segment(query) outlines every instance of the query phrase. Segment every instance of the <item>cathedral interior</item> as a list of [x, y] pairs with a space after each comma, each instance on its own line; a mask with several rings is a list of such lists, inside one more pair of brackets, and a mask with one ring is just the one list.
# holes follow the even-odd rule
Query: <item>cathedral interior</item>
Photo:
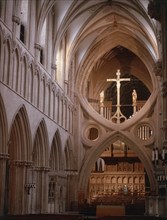
[[167, 0], [161, 0], [0, 0], [0, 178], [0, 219], [16, 218], [23, 217], [36, 215], [59, 219], [82, 219], [87, 215], [97, 218], [108, 216], [139, 216], [166, 219], [167, 215]]

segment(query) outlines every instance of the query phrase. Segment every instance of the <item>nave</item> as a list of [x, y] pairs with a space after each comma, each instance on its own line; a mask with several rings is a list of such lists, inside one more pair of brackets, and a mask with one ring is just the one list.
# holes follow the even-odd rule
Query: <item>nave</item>
[[[154, 219], [154, 217], [167, 217], [167, 52], [167, 0], [162, 0], [0, 0], [0, 215], [2, 220], [37, 219], [99, 219]], [[121, 142], [121, 146], [117, 146], [117, 142]], [[121, 212], [115, 210], [120, 208]]]

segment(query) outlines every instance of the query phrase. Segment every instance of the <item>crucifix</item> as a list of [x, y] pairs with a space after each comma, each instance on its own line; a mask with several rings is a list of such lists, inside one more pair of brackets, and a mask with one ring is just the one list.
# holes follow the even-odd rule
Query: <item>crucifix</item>
[[107, 79], [107, 82], [116, 82], [117, 92], [117, 103], [116, 105], [117, 109], [115, 113], [111, 118], [112, 121], [118, 123], [119, 123], [126, 120], [126, 118], [122, 113], [120, 107], [121, 106], [120, 103], [120, 92], [121, 82], [124, 81], [130, 81], [130, 78], [120, 78], [120, 74], [121, 75], [119, 68], [116, 73], [116, 77], [117, 75], [116, 79]]

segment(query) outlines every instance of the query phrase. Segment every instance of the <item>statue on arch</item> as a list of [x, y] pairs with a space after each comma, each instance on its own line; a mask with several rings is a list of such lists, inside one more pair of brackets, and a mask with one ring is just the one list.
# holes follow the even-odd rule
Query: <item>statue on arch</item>
[[137, 93], [135, 89], [133, 89], [132, 96], [132, 101], [133, 105], [136, 105], [137, 97]]

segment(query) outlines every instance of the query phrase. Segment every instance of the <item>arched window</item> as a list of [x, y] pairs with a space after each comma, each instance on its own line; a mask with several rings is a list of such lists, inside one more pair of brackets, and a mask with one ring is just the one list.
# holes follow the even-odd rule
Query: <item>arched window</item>
[[42, 28], [40, 39], [40, 43], [41, 47], [40, 52], [40, 63], [44, 65], [44, 49], [46, 45], [46, 18]]
[[19, 36], [21, 41], [25, 44], [26, 42], [26, 37], [25, 33], [26, 35], [26, 30], [28, 18], [28, 0], [22, 0], [21, 5], [21, 10], [20, 14], [21, 13], [20, 17], [21, 19], [20, 32], [20, 36]]

